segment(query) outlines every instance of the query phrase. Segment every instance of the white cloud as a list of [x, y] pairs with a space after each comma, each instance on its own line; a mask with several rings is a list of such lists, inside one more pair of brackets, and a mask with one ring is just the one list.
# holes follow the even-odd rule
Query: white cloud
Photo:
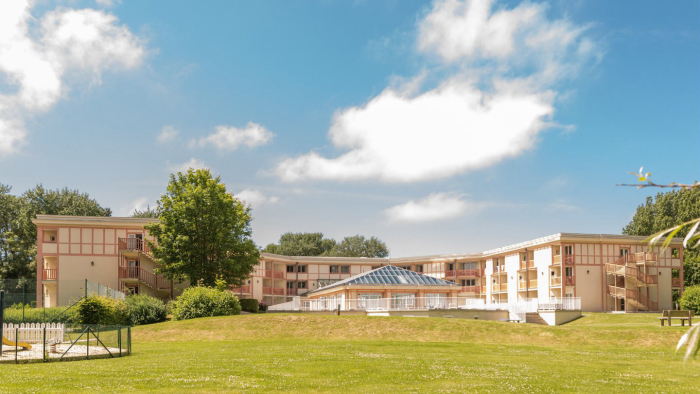
[[144, 196], [145, 197], [140, 197], [132, 201], [131, 203], [123, 205], [117, 215], [124, 216], [129, 216], [136, 210], [142, 211], [148, 207], [148, 198]]
[[162, 127], [161, 131], [157, 138], [157, 140], [161, 143], [166, 143], [170, 142], [176, 138], [178, 134], [178, 130], [174, 128], [174, 127], [170, 125], [167, 125]]
[[51, 109], [57, 101], [65, 96], [68, 89], [66, 85], [67, 75], [74, 75], [79, 78], [85, 75], [91, 76], [91, 84], [100, 84], [102, 72], [107, 70], [130, 69], [140, 65], [145, 54], [143, 42], [126, 27], [118, 24], [118, 20], [114, 15], [91, 9], [76, 9], [58, 8], [36, 19], [31, 13], [33, 3], [28, 0], [3, 2], [0, 14], [0, 76], [4, 76], [7, 86], [13, 91], [0, 91], [0, 153], [11, 153], [24, 143], [27, 133], [24, 122], [28, 116]]
[[251, 148], [267, 144], [273, 138], [275, 134], [266, 129], [264, 126], [249, 121], [243, 128], [239, 128], [232, 126], [221, 125], [216, 127], [215, 132], [206, 137], [200, 138], [198, 142], [199, 146], [211, 145], [221, 151], [233, 151], [244, 145]]
[[420, 200], [412, 200], [402, 204], [394, 206], [385, 210], [384, 214], [390, 222], [403, 222], [414, 223], [445, 220], [452, 219], [468, 213], [471, 213], [483, 208], [483, 204], [471, 202], [458, 195], [446, 193], [434, 193]]
[[189, 161], [179, 164], [173, 164], [167, 163], [167, 170], [173, 173], [181, 172], [185, 173], [191, 168], [196, 170], [199, 169], [208, 169], [209, 167], [205, 165], [203, 161], [192, 157]]
[[261, 191], [254, 189], [246, 189], [235, 195], [235, 197], [247, 203], [254, 207], [257, 207], [264, 204], [273, 204], [277, 202], [279, 198], [275, 196], [268, 196], [264, 195]]
[[96, 0], [96, 3], [99, 5], [106, 7], [111, 7], [115, 5], [116, 4], [120, 4], [121, 2], [121, 0]]
[[582, 208], [575, 205], [570, 204], [570, 203], [563, 199], [559, 199], [547, 205], [546, 209], [551, 211], [570, 212], [579, 212], [584, 210]]
[[[506, 158], [517, 156], [534, 146], [540, 133], [551, 125], [555, 109], [555, 82], [576, 75], [575, 70], [596, 52], [593, 42], [582, 36], [588, 27], [580, 27], [565, 19], [551, 21], [546, 18], [544, 5], [525, 3], [511, 10], [502, 8], [492, 13], [490, 1], [468, 1], [446, 0], [435, 2], [431, 11], [418, 25], [417, 49], [429, 55], [436, 54], [435, 60], [442, 64], [435, 73], [427, 68], [421, 75], [389, 87], [363, 105], [340, 110], [335, 114], [329, 132], [330, 141], [341, 153], [334, 157], [327, 157], [316, 152], [281, 160], [273, 171], [284, 181], [317, 180], [355, 180], [376, 179], [386, 182], [416, 182], [442, 178], [493, 165]], [[424, 80], [441, 79], [434, 87], [423, 88]], [[455, 70], [446, 76], [441, 77], [446, 70]]]

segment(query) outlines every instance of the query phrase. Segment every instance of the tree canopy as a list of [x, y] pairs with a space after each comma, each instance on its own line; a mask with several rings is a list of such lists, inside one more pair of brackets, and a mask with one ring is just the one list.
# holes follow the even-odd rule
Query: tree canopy
[[152, 209], [149, 204], [145, 209], [141, 210], [135, 209], [133, 213], [129, 217], [136, 218], [158, 218], [158, 213], [156, 209]]
[[156, 239], [156, 243], [149, 242], [153, 255], [162, 267], [157, 270], [171, 280], [180, 281], [189, 280], [191, 284], [200, 283], [209, 286], [215, 286], [217, 279], [223, 279], [229, 284], [240, 285], [248, 278], [259, 259], [259, 252], [251, 238], [252, 232], [250, 225], [252, 218], [249, 208], [227, 191], [219, 177], [213, 178], [209, 170], [203, 169], [196, 170], [190, 169], [185, 173], [172, 174], [165, 192], [158, 201], [157, 212], [160, 221], [145, 226], [151, 235]]
[[385, 243], [375, 237], [366, 238], [360, 235], [345, 237], [341, 242], [337, 242], [333, 239], [325, 238], [322, 233], [294, 233], [288, 232], [281, 236], [278, 244], [270, 243], [262, 251], [269, 253], [293, 256], [317, 256], [340, 257], [378, 257], [383, 258], [388, 256], [389, 252]]
[[36, 272], [36, 247], [37, 231], [36, 227], [31, 221], [38, 214], [67, 215], [78, 216], [111, 216], [111, 209], [100, 206], [95, 200], [90, 198], [88, 194], [66, 188], [53, 190], [46, 189], [40, 184], [19, 196], [12, 195], [10, 186], [0, 184], [0, 279], [20, 279], [35, 280]]
[[[628, 235], [649, 236], [696, 218], [700, 217], [700, 188], [669, 191], [665, 193], [659, 193], [654, 197], [648, 196], [644, 204], [639, 206], [630, 223], [624, 227], [622, 233]], [[700, 284], [700, 249], [685, 249], [684, 254], [684, 285], [688, 286]], [[683, 238], [690, 229], [684, 228], [674, 236]]]

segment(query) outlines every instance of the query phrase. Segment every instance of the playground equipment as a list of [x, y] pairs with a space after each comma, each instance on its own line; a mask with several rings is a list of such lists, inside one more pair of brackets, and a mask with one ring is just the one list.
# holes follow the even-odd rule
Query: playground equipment
[[[22, 342], [12, 342], [5, 338], [2, 332], [2, 330], [4, 319], [4, 303], [5, 291], [0, 289], [0, 335], [2, 338], [2, 345], [9, 346], [13, 348], [17, 347], [21, 347], [24, 349], [28, 350], [32, 348], [29, 344]], [[2, 352], [2, 346], [0, 346], [0, 355]]]

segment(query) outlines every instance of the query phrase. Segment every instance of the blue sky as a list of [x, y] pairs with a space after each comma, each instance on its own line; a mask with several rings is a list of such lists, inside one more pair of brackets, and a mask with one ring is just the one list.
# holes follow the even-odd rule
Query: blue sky
[[320, 231], [333, 238], [357, 234], [377, 236], [388, 244], [393, 256], [480, 251], [559, 232], [619, 233], [651, 190], [615, 187], [616, 183], [634, 181], [627, 173], [645, 165], [657, 182], [696, 181], [700, 167], [700, 3], [691, 0], [660, 4], [652, 1], [552, 1], [548, 2], [376, 1], [218, 2], [97, 1], [18, 2], [0, 4], [0, 181], [19, 193], [40, 183], [49, 188], [70, 187], [86, 192], [120, 216], [155, 203], [171, 172], [188, 164], [209, 167], [234, 193], [252, 203], [254, 240], [263, 246], [287, 231]]

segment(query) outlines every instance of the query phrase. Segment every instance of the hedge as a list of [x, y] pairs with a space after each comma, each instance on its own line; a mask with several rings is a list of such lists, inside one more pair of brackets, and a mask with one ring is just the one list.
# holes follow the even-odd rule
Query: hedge
[[240, 299], [239, 301], [241, 306], [241, 310], [244, 311], [248, 312], [255, 313], [259, 312], [259, 304], [257, 299]]
[[131, 295], [125, 298], [128, 323], [132, 325], [138, 325], [156, 323], [165, 321], [167, 316], [166, 304], [160, 299], [144, 295]]
[[682, 310], [692, 310], [696, 312], [696, 314], [700, 314], [700, 285], [685, 288], [682, 296], [679, 301]]
[[76, 305], [79, 324], [116, 325], [127, 325], [128, 321], [127, 306], [125, 301], [99, 296], [89, 296], [83, 299]]
[[74, 324], [78, 322], [77, 312], [76, 308], [72, 308], [67, 311], [68, 307], [33, 308], [26, 306], [24, 308], [24, 314], [23, 316], [22, 305], [14, 306], [5, 309], [4, 318], [5, 323], [19, 324], [22, 323], [37, 323], [50, 322], [70, 324]]
[[227, 290], [221, 290], [208, 287], [190, 287], [183, 292], [172, 304], [173, 319], [178, 320], [182, 320], [203, 317], [219, 316], [236, 315], [240, 314], [241, 306], [237, 297], [231, 292]]

